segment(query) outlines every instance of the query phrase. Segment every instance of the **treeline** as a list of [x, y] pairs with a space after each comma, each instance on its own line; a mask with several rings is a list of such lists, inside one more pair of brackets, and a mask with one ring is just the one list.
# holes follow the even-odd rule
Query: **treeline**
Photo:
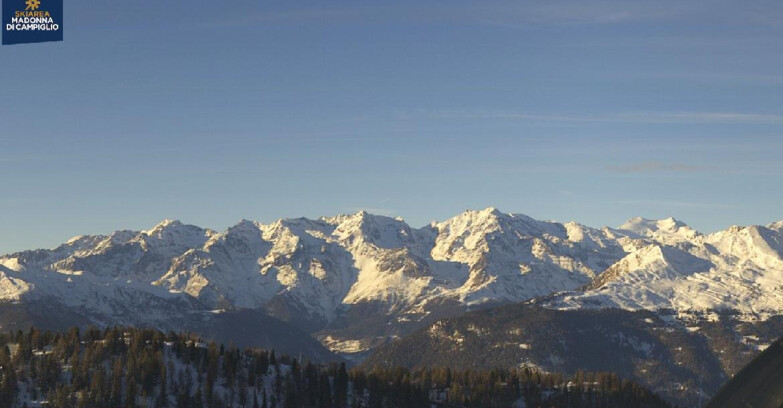
[[[422, 384], [425, 389], [430, 389], [430, 401], [454, 407], [510, 407], [515, 406], [564, 408], [663, 407], [671, 406], [655, 394], [631, 381], [621, 379], [614, 373], [595, 373], [580, 371], [572, 376], [565, 376], [561, 374], [541, 372], [530, 368], [514, 369], [472, 370], [453, 370], [441, 368], [420, 370], [413, 373], [413, 382]], [[524, 400], [525, 406], [518, 403]]]
[[318, 365], [288, 356], [276, 356], [274, 351], [245, 349], [205, 342], [194, 336], [180, 333], [164, 333], [154, 330], [115, 327], [102, 330], [91, 328], [84, 331], [74, 328], [62, 333], [43, 332], [35, 329], [0, 334], [0, 408], [40, 407], [61, 408], [137, 408], [225, 408], [231, 407], [256, 408], [429, 408], [432, 404], [448, 407], [507, 407], [516, 406], [539, 407], [669, 407], [656, 396], [632, 382], [622, 380], [609, 373], [578, 373], [571, 377], [543, 373], [530, 369], [475, 371], [468, 370], [430, 369], [412, 371], [402, 368], [376, 369], [371, 371], [347, 370], [345, 364]]

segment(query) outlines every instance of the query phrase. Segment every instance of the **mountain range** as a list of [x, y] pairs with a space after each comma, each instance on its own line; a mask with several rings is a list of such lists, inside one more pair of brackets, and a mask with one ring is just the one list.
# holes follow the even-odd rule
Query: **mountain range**
[[[400, 338], [470, 312], [508, 304], [526, 303], [529, 307], [566, 313], [611, 310], [653, 312], [654, 322], [697, 336], [701, 323], [720, 322], [723, 316], [731, 316], [731, 332], [748, 357], [765, 346], [774, 333], [753, 333], [783, 314], [783, 221], [764, 226], [735, 227], [705, 235], [674, 219], [652, 220], [637, 217], [616, 228], [592, 228], [573, 222], [540, 221], [521, 214], [510, 214], [491, 208], [478, 211], [469, 210], [445, 221], [414, 229], [403, 220], [363, 212], [316, 219], [281, 219], [268, 225], [244, 220], [222, 232], [166, 220], [146, 231], [118, 231], [108, 235], [77, 236], [54, 249], [26, 251], [0, 256], [0, 327], [15, 328], [30, 324], [57, 328], [72, 325], [142, 325], [169, 330], [190, 330], [240, 344], [306, 350], [312, 358], [331, 359], [334, 352], [357, 361]], [[718, 363], [729, 377], [735, 363], [717, 357]], [[539, 362], [544, 369], [558, 366]]]

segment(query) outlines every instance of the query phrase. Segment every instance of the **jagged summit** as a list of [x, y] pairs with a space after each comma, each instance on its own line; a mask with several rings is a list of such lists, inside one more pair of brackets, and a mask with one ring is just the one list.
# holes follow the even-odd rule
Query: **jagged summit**
[[66, 241], [65, 245], [70, 245], [75, 244], [85, 239], [86, 238], [88, 238], [88, 236], [84, 235], [78, 235], [76, 236], [75, 236]]
[[[506, 213], [490, 207], [465, 212], [421, 228], [412, 228], [402, 219], [362, 212], [316, 219], [290, 218], [264, 224], [244, 219], [220, 233], [168, 219], [148, 230], [79, 236], [52, 250], [27, 251], [0, 257], [0, 299], [24, 302], [27, 298], [54, 298], [99, 322], [120, 320], [119, 310], [130, 310], [135, 306], [121, 299], [176, 299], [193, 307], [208, 309], [244, 308], [259, 309], [311, 331], [323, 329], [324, 343], [345, 350], [361, 351], [389, 335], [410, 330], [422, 322], [474, 306], [514, 302], [549, 296], [551, 308], [620, 307], [631, 309], [668, 309], [731, 308], [759, 315], [783, 311], [783, 302], [778, 289], [783, 283], [783, 222], [763, 227], [732, 228], [704, 236], [673, 217], [657, 221], [634, 217], [617, 229], [588, 227], [574, 222], [539, 221], [523, 214]], [[342, 340], [356, 341], [350, 348]]]
[[683, 222], [672, 217], [656, 220], [640, 217], [636, 217], [630, 219], [616, 229], [621, 233], [629, 234], [634, 238], [650, 238], [667, 243], [672, 243], [680, 241], [689, 241], [701, 236], [701, 233], [693, 229]]
[[775, 222], [769, 224], [767, 227], [767, 228], [776, 230], [780, 230], [783, 229], [783, 220]]
[[681, 230], [694, 231], [687, 224], [672, 217], [657, 220], [653, 219], [648, 219], [641, 217], [635, 217], [628, 220], [617, 229], [630, 231], [642, 236], [647, 236], [659, 231], [665, 231], [675, 233]]
[[[254, 228], [258, 226], [259, 225], [256, 221], [245, 219], [244, 218], [240, 220], [232, 228], [236, 227], [243, 228], [243, 227], [250, 228]], [[277, 222], [281, 222], [285, 220], [283, 219], [278, 219]]]
[[320, 217], [319, 219], [330, 224], [340, 224], [345, 222], [360, 223], [365, 221], [378, 220], [395, 220], [395, 218], [383, 215], [375, 214], [363, 209], [356, 212], [348, 214], [341, 214], [329, 217]]
[[172, 219], [164, 219], [153, 227], [152, 229], [140, 231], [144, 234], [150, 236], [158, 236], [166, 231], [174, 230], [180, 228], [184, 226], [184, 224], [178, 220]]
[[467, 210], [460, 214], [435, 225], [445, 226], [463, 229], [471, 229], [475, 231], [487, 231], [505, 228], [521, 228], [532, 234], [548, 232], [554, 233], [561, 228], [551, 227], [558, 224], [553, 222], [536, 220], [524, 214], [518, 213], [506, 213], [501, 211], [494, 207], [488, 207], [482, 210]]

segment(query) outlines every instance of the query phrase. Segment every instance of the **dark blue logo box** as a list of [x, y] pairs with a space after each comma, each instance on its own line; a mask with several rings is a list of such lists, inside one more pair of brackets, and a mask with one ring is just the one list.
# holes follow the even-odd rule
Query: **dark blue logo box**
[[2, 45], [59, 41], [63, 41], [63, 0], [2, 0]]

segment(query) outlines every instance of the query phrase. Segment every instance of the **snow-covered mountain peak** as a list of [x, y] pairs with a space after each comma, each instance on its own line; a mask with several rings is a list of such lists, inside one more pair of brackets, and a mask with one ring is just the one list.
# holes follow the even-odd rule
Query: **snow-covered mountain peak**
[[641, 236], [647, 236], [659, 230], [671, 230], [681, 226], [685, 226], [685, 223], [680, 223], [672, 217], [658, 220], [654, 219], [649, 219], [639, 216], [640, 217], [635, 217], [628, 220], [617, 229], [633, 232]]
[[482, 210], [478, 210], [477, 212], [483, 215], [503, 216], [507, 214], [501, 211], [497, 208], [492, 206], [489, 206]]
[[141, 231], [147, 235], [154, 235], [158, 234], [168, 228], [175, 228], [183, 225], [179, 220], [169, 219], [164, 219], [164, 220], [155, 225], [151, 230]]
[[344, 223], [356, 224], [360, 224], [364, 218], [370, 215], [367, 211], [363, 210], [354, 213], [346, 214], [340, 214], [333, 216], [328, 216], [320, 217], [319, 220], [336, 227]]
[[[675, 247], [656, 243], [641, 247], [633, 251], [604, 271], [589, 285], [589, 289], [607, 289], [605, 285], [614, 285], [614, 287], [630, 286], [625, 295], [632, 297], [637, 296], [634, 286], [654, 285], [658, 282], [668, 279], [673, 280], [683, 278], [695, 273], [708, 271], [714, 265], [707, 260], [699, 258]], [[616, 305], [622, 303], [615, 300]]]
[[636, 261], [636, 268], [646, 268], [650, 265], [660, 263], [659, 265], [669, 268], [678, 273], [683, 274], [688, 274], [696, 272], [709, 270], [712, 265], [710, 262], [692, 255], [687, 252], [671, 246], [666, 245], [654, 244], [641, 249], [625, 258], [633, 257]]
[[745, 227], [733, 226], [726, 230], [713, 233], [706, 237], [707, 242], [734, 262], [746, 263], [751, 262], [758, 267], [767, 268], [783, 268], [783, 231], [771, 228], [758, 226], [749, 226]]
[[349, 243], [370, 243], [381, 248], [397, 248], [406, 246], [413, 241], [413, 233], [410, 227], [400, 218], [396, 218], [380, 215], [371, 214], [365, 211], [360, 211], [354, 214], [325, 219], [328, 223], [336, 226], [333, 235], [342, 241]]
[[347, 224], [356, 225], [360, 225], [365, 222], [369, 222], [376, 221], [380, 219], [394, 220], [394, 218], [381, 215], [373, 214], [365, 210], [360, 210], [356, 212], [348, 214], [342, 214], [330, 217], [321, 217], [320, 219], [327, 223], [334, 225]]
[[190, 249], [201, 247], [213, 236], [217, 234], [213, 231], [208, 229], [204, 229], [197, 226], [184, 224], [177, 220], [171, 220], [167, 219], [156, 225], [153, 229], [140, 232], [132, 241], [141, 243], [143, 249], [149, 249], [154, 248], [158, 251], [162, 251], [166, 256], [176, 256]]
[[[252, 228], [257, 228], [260, 224], [256, 221], [245, 219], [243, 218], [238, 221], [234, 226], [234, 227], [238, 227], [243, 228], [243, 227]], [[286, 220], [281, 218], [277, 221], [281, 221]]]
[[436, 245], [431, 252], [438, 259], [449, 259], [456, 254], [462, 260], [461, 252], [465, 252], [464, 256], [472, 259], [479, 253], [488, 253], [493, 246], [498, 248], [494, 251], [504, 252], [517, 259], [523, 253], [529, 253], [529, 249], [521, 244], [521, 240], [529, 240], [535, 238], [566, 240], [568, 236], [566, 228], [562, 225], [554, 222], [538, 221], [523, 214], [510, 214], [502, 212], [493, 207], [482, 210], [468, 210], [457, 216], [431, 226], [437, 233]]
[[605, 236], [607, 235], [605, 231], [593, 229], [585, 226], [576, 222], [571, 221], [563, 224], [569, 241], [576, 242], [596, 241], [599, 240], [598, 236]]
[[[242, 233], [246, 233], [250, 232], [255, 233], [261, 229], [261, 225], [257, 222], [245, 219], [241, 219], [238, 223], [228, 228], [226, 232]], [[281, 219], [276, 222], [281, 223], [284, 219]]]
[[88, 238], [88, 236], [84, 235], [79, 235], [75, 236], [66, 241], [65, 245], [73, 245], [78, 243], [86, 238]]
[[576, 294], [563, 294], [552, 305], [572, 307], [619, 307], [631, 309], [671, 309], [681, 311], [719, 309], [733, 309], [751, 315], [762, 316], [783, 311], [783, 297], [778, 293], [783, 284], [783, 233], [777, 229], [759, 226], [733, 227], [708, 235], [701, 235], [675, 219], [649, 220], [638, 218], [630, 221], [619, 230], [637, 234], [641, 239], [630, 239], [624, 247], [629, 254], [599, 275], [586, 291]]
[[776, 222], [767, 225], [767, 229], [768, 228], [772, 230], [776, 230], [779, 231], [783, 230], [783, 220]]
[[121, 303], [114, 290], [160, 298], [196, 299], [203, 308], [265, 308], [276, 316], [316, 327], [357, 324], [365, 316], [372, 322], [400, 319], [434, 318], [449, 308], [491, 303], [516, 302], [567, 291], [569, 296], [551, 304], [555, 307], [614, 307], [686, 310], [690, 308], [730, 307], [745, 311], [783, 309], [783, 221], [764, 226], [736, 227], [704, 236], [674, 218], [655, 220], [634, 217], [618, 229], [589, 227], [573, 222], [539, 221], [523, 214], [505, 213], [493, 207], [465, 212], [422, 228], [412, 228], [402, 219], [362, 212], [316, 219], [286, 218], [267, 224], [244, 220], [219, 233], [168, 219], [146, 231], [118, 231], [108, 235], [81, 235], [52, 250], [26, 251], [0, 258], [0, 273], [11, 279], [0, 299], [17, 299], [37, 295], [66, 299], [69, 305], [92, 307], [96, 294]]
[[618, 228], [618, 230], [629, 232], [637, 237], [644, 238], [651, 238], [668, 243], [679, 241], [688, 241], [700, 236], [702, 234], [691, 228], [686, 224], [672, 217], [658, 220], [653, 220], [640, 217], [636, 217], [630, 219]]
[[469, 210], [463, 213], [465, 215], [471, 220], [475, 222], [502, 226], [507, 223], [514, 222], [523, 222], [529, 225], [536, 225], [543, 221], [539, 221], [520, 213], [506, 213], [494, 207], [487, 207], [486, 209], [473, 211]]
[[107, 236], [99, 235], [79, 235], [74, 237], [73, 237], [63, 244], [54, 249], [55, 252], [64, 253], [75, 253], [81, 251], [90, 249], [99, 243], [107, 239]]
[[253, 221], [242, 219], [236, 224], [230, 227], [226, 230], [212, 237], [211, 241], [219, 240], [232, 239], [230, 238], [245, 240], [252, 240], [261, 236], [263, 226]]
[[264, 245], [262, 234], [261, 225], [255, 222], [243, 219], [235, 225], [222, 232], [211, 235], [208, 240], [203, 246], [205, 251], [210, 252], [216, 248], [223, 250], [228, 247], [235, 249], [244, 256], [248, 254], [253, 254], [258, 251], [255, 247]]
[[509, 219], [512, 215], [504, 213], [493, 207], [489, 207], [482, 210], [467, 210], [462, 213], [443, 222], [435, 224], [439, 227], [446, 227], [451, 230], [454, 229], [471, 233], [486, 232], [497, 230], [501, 227], [501, 223]]

